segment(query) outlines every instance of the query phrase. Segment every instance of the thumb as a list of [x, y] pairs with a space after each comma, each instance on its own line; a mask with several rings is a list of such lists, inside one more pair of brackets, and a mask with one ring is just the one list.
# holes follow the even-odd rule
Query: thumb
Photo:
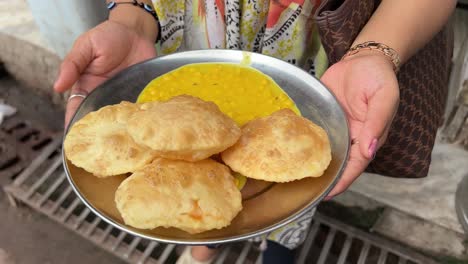
[[94, 54], [93, 47], [88, 35], [86, 34], [79, 37], [75, 42], [71, 50], [64, 59], [61, 64], [58, 76], [54, 84], [54, 90], [58, 92], [63, 92], [71, 88], [76, 82], [84, 71], [94, 58]]
[[392, 90], [389, 88], [384, 88], [376, 92], [368, 101], [368, 106], [366, 118], [358, 137], [360, 151], [363, 156], [372, 160], [379, 145], [382, 144], [387, 131], [392, 121], [398, 106], [398, 92], [395, 94], [391, 94]]

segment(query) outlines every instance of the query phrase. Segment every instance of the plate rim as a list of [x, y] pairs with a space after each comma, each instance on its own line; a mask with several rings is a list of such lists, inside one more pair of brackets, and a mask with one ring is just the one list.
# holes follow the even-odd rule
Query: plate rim
[[[204, 53], [208, 52], [235, 53], [249, 56], [250, 58], [253, 56], [266, 57], [296, 68], [315, 80], [327, 90], [336, 102], [341, 113], [344, 117], [346, 124], [346, 134], [348, 138], [346, 141], [346, 151], [342, 162], [336, 175], [330, 185], [315, 199], [304, 206], [296, 212], [276, 223], [252, 232], [223, 238], [202, 238], [194, 240], [179, 238], [175, 239], [148, 235], [131, 229], [125, 225], [117, 222], [103, 212], [101, 212], [88, 201], [79, 190], [72, 177], [68, 167], [68, 162], [63, 146], [61, 151], [63, 165], [67, 179], [71, 186], [74, 192], [85, 205], [89, 209], [101, 219], [116, 228], [129, 234], [153, 241], [164, 243], [195, 246], [198, 245], [211, 245], [229, 243], [242, 241], [270, 233], [278, 229], [283, 227], [299, 218], [310, 210], [314, 210], [316, 207], [336, 185], [341, 178], [344, 171], [347, 166], [351, 144], [350, 135], [349, 123], [346, 117], [345, 111], [335, 95], [326, 85], [317, 78], [301, 68], [280, 59], [267, 55], [248, 51], [223, 49], [203, 49], [199, 50], [183, 51], [151, 58], [130, 66], [119, 72], [99, 85], [85, 97], [65, 128], [62, 141], [62, 145], [73, 123], [75, 123], [78, 112], [82, 109], [85, 101], [101, 87], [112, 81], [112, 80], [124, 75], [135, 67], [153, 61], [165, 59], [169, 57], [176, 57], [185, 54], [189, 54]], [[193, 63], [188, 63], [184, 65], [195, 64]]]

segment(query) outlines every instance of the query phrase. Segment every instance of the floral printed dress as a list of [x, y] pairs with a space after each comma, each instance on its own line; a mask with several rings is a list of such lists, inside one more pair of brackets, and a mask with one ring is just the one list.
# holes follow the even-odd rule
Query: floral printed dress
[[[300, 67], [319, 78], [328, 66], [326, 56], [320, 42], [316, 28], [313, 22], [313, 16], [321, 0], [152, 0], [160, 21], [161, 27], [161, 40], [158, 47], [158, 54], [164, 55], [178, 51], [204, 49], [231, 49], [251, 51], [275, 57]], [[295, 248], [303, 242], [315, 210], [310, 210], [304, 214], [296, 221], [267, 235], [268, 239], [275, 241], [291, 249]]]

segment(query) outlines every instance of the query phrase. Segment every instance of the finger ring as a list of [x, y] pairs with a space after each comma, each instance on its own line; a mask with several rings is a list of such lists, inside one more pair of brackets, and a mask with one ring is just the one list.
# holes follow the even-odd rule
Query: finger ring
[[80, 97], [83, 98], [83, 99], [87, 97], [87, 95], [83, 93], [74, 93], [76, 94], [71, 94], [68, 99], [69, 100], [70, 100], [76, 97]]
[[354, 139], [351, 140], [351, 145], [359, 144], [359, 140], [358, 140], [354, 138]]

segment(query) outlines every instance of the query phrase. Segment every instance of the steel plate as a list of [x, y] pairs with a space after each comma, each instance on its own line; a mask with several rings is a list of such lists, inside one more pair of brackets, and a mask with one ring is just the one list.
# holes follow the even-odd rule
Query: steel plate
[[120, 176], [100, 179], [73, 165], [63, 156], [66, 174], [74, 190], [83, 202], [95, 213], [109, 223], [120, 229], [135, 235], [162, 242], [184, 244], [213, 244], [237, 241], [268, 233], [293, 221], [308, 209], [316, 206], [326, 195], [338, 180], [346, 163], [350, 143], [348, 127], [344, 112], [335, 98], [322, 83], [306, 72], [292, 65], [277, 59], [260, 54], [229, 50], [202, 50], [178, 53], [153, 59], [130, 67], [107, 81], [95, 90], [85, 99], [72, 120], [71, 125], [88, 113], [110, 104], [116, 104], [123, 100], [134, 101], [142, 90], [150, 81], [159, 76], [184, 65], [194, 63], [218, 62], [229, 63], [246, 63], [273, 78], [287, 93], [294, 101], [304, 116], [322, 126], [329, 135], [332, 151], [332, 161], [324, 175], [318, 178], [312, 178], [281, 184], [275, 184], [266, 188], [262, 182], [252, 182], [251, 186], [258, 187], [258, 194], [243, 201], [244, 208], [227, 228], [192, 235], [176, 229], [168, 228], [158, 228], [151, 230], [140, 230], [125, 225], [116, 208], [114, 201], [114, 193], [119, 184], [127, 176]]

